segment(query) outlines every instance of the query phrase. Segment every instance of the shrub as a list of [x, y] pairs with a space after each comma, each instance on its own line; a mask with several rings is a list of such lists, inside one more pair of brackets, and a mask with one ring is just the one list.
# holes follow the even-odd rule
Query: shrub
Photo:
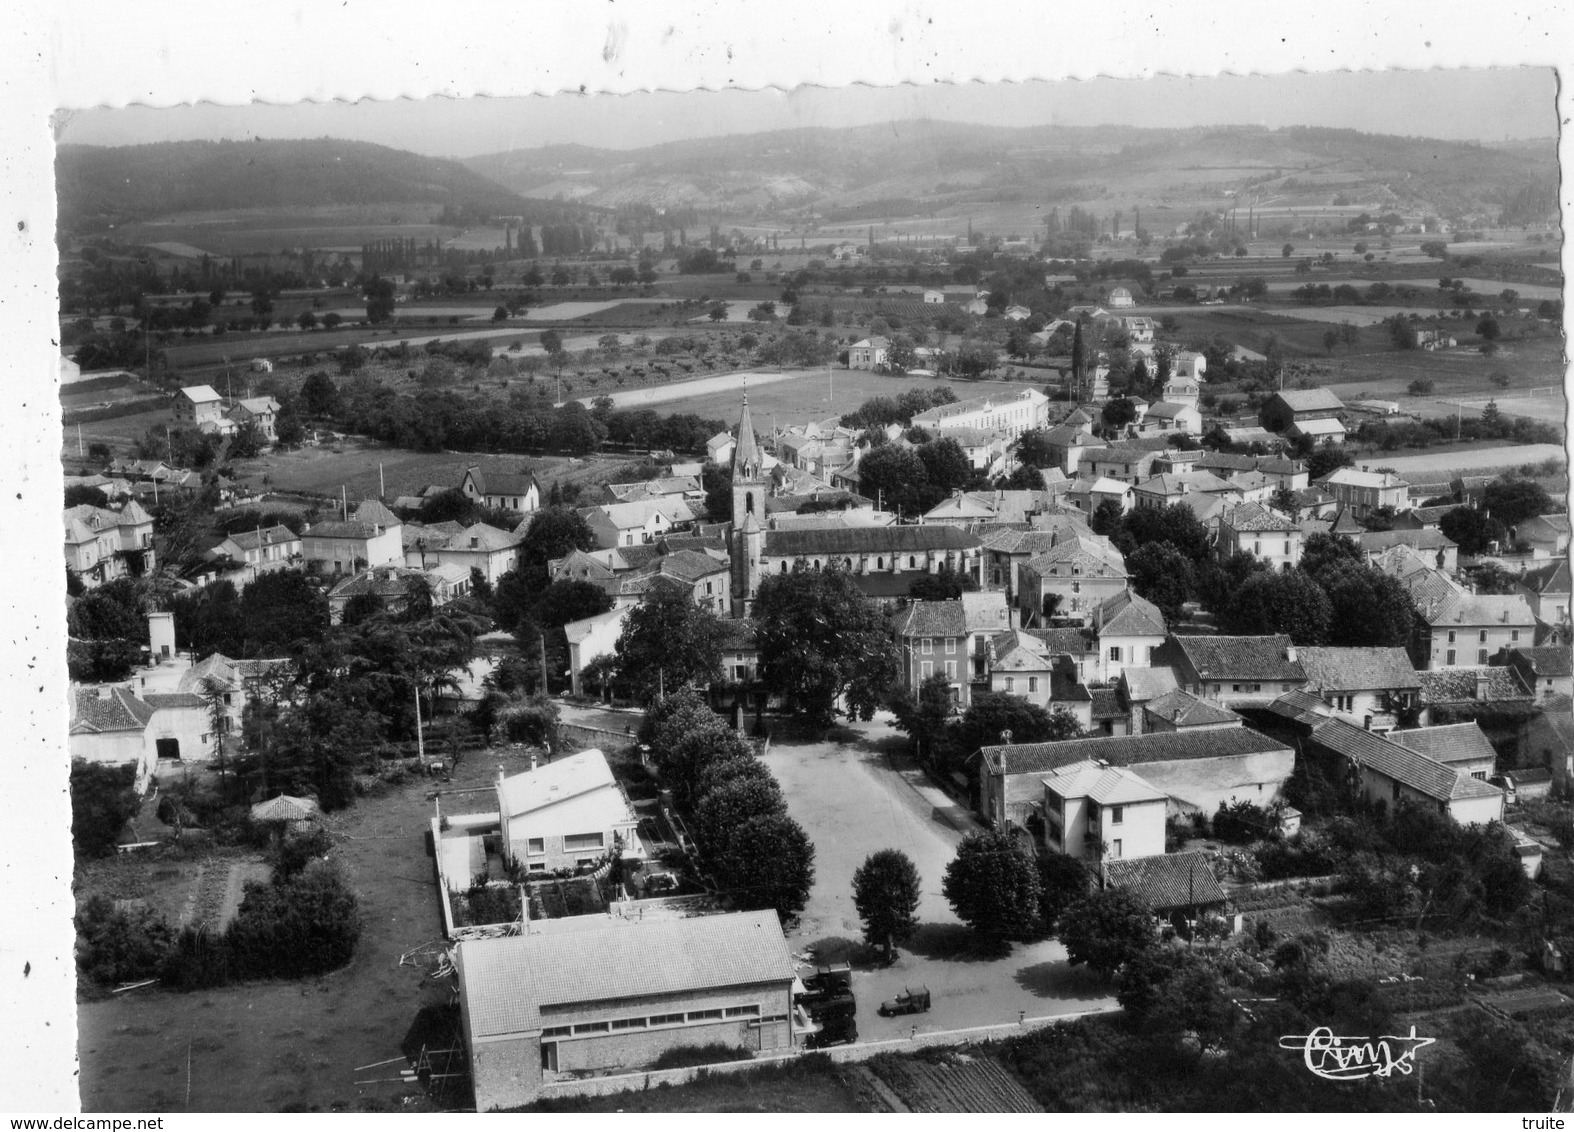
[[745, 1048], [729, 1046], [721, 1043], [713, 1043], [702, 1046], [681, 1047], [665, 1050], [653, 1063], [652, 1068], [658, 1070], [683, 1068], [711, 1064], [749, 1060], [753, 1059], [753, 1053]]
[[321, 974], [343, 965], [352, 956], [360, 931], [358, 902], [331, 864], [315, 861], [296, 876], [266, 885], [251, 884], [226, 937], [238, 977], [299, 977]]
[[118, 910], [109, 898], [94, 895], [74, 918], [78, 936], [77, 961], [79, 970], [85, 978], [102, 986], [156, 977], [174, 947], [175, 933], [164, 919], [149, 909]]
[[326, 856], [332, 847], [332, 841], [326, 830], [314, 825], [310, 832], [286, 836], [279, 844], [273, 855], [272, 862], [276, 877], [288, 879], [302, 872], [312, 861]]

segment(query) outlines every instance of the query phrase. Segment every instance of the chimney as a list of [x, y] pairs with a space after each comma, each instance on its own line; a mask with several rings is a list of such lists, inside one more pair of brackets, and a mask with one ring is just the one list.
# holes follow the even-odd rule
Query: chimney
[[1296, 662], [1298, 654], [1296, 648], [1293, 644], [1286, 647], [1286, 660], [1292, 663]]
[[1488, 699], [1488, 674], [1483, 671], [1477, 671], [1476, 678], [1475, 698], [1479, 701], [1484, 701]]

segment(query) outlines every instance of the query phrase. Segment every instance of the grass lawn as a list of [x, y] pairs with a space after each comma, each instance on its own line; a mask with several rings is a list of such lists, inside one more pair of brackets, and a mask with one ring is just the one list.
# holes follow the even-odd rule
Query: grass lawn
[[543, 1112], [633, 1112], [656, 1113], [702, 1112], [772, 1113], [795, 1112], [863, 1112], [880, 1111], [864, 1101], [847, 1070], [824, 1057], [810, 1056], [779, 1066], [768, 1066], [752, 1072], [710, 1075], [687, 1084], [594, 1097], [569, 1098], [530, 1105], [522, 1111]]

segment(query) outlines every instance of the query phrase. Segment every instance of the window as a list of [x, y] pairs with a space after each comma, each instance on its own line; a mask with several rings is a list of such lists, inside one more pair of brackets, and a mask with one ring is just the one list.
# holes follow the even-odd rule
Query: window
[[724, 1016], [722, 1009], [708, 1009], [710, 1010], [691, 1011], [687, 1013], [687, 1021], [692, 1022], [713, 1019], [718, 1019]]
[[1063, 802], [1059, 795], [1052, 793], [1048, 793], [1048, 804], [1050, 809], [1053, 813], [1060, 814], [1063, 810]]
[[1075, 594], [1080, 594], [1080, 582], [1074, 581], [1072, 584], [1072, 592]]
[[1511, 642], [1518, 642], [1520, 638], [1520, 631], [1514, 628], [1511, 632]]
[[542, 1034], [542, 1038], [569, 1036], [572, 1032], [572, 1026], [554, 1026], [544, 1028]]
[[1400, 784], [1395, 780], [1391, 785], [1391, 796], [1393, 801], [1396, 802], [1400, 799]]
[[933, 675], [933, 662], [924, 660], [921, 664], [921, 678], [926, 679]]
[[954, 654], [956, 651], [956, 638], [947, 637], [945, 641], [945, 652], [948, 654]]
[[1450, 648], [1446, 653], [1446, 665], [1451, 666], [1456, 665], [1456, 651]]
[[1123, 822], [1123, 813], [1124, 807], [1121, 805], [1115, 805], [1110, 808], [1110, 820], [1112, 824], [1119, 824]]
[[1005, 680], [1005, 688], [1006, 692], [1011, 693], [1015, 691], [1015, 685], [1014, 678], [1008, 676]]
[[546, 870], [546, 866], [545, 862], [537, 862], [529, 864], [529, 871], [533, 873], [537, 872], [544, 873]]
[[569, 852], [604, 848], [604, 834], [600, 832], [590, 833], [568, 835], [564, 836], [564, 851]]
[[948, 679], [955, 680], [957, 673], [957, 666], [955, 661], [945, 661], [945, 672]]
[[724, 1012], [725, 1017], [729, 1018], [733, 1017], [756, 1016], [760, 1015], [760, 1007], [756, 1004], [726, 1008]]
[[1485, 770], [1471, 771], [1471, 777], [1475, 779], [1484, 781], [1487, 776], [1487, 772]]
[[909, 555], [909, 568], [916, 568], [916, 557]]
[[605, 1021], [598, 1022], [575, 1024], [574, 1029], [575, 1035], [594, 1033], [607, 1033], [610, 1029], [609, 1023]]
[[1448, 630], [1448, 643], [1452, 644], [1456, 643], [1456, 630]]
[[1121, 647], [1112, 645], [1109, 649], [1109, 661], [1117, 663], [1122, 660]]
[[544, 842], [544, 838], [529, 838], [527, 841], [527, 852], [531, 854], [545, 854]]
[[1232, 692], [1240, 692], [1242, 686], [1238, 683], [1234, 683], [1236, 684], [1232, 684]]
[[1111, 843], [1110, 857], [1114, 858], [1121, 858], [1123, 853], [1123, 843], [1122, 839], [1114, 839]]
[[637, 1018], [618, 1019], [611, 1022], [611, 1029], [615, 1031], [618, 1030], [641, 1029], [646, 1027], [647, 1023], [647, 1019], [643, 1017]]
[[684, 1015], [680, 1013], [675, 1014], [659, 1015], [649, 1017], [648, 1022], [650, 1026], [675, 1025], [684, 1023]]
[[1478, 665], [1486, 665], [1488, 662], [1488, 650], [1484, 648], [1478, 650]]
[[1030, 693], [1036, 693], [1038, 690], [1038, 677], [1034, 676], [1028, 677], [1029, 687], [1028, 689]]
[[921, 645], [921, 650], [923, 654], [928, 655], [932, 654], [933, 650], [933, 638], [922, 638]]
[[1479, 643], [1483, 644], [1487, 642], [1488, 635], [1485, 629], [1479, 631]]

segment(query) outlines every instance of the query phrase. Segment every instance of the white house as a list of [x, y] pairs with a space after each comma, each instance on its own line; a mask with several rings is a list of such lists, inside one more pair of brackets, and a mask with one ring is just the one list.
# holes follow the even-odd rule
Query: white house
[[474, 569], [479, 570], [489, 584], [496, 584], [501, 577], [517, 565], [522, 537], [518, 534], [500, 530], [483, 523], [475, 523], [454, 535], [431, 551], [439, 564], [460, 566], [467, 571]]
[[101, 685], [71, 688], [68, 750], [71, 758], [107, 765], [128, 765], [136, 768], [134, 786], [140, 792], [146, 788], [156, 764], [155, 748], [147, 729], [154, 709], [126, 688]]
[[878, 370], [888, 363], [890, 343], [888, 339], [882, 336], [876, 336], [858, 341], [849, 349], [848, 368], [856, 370]]
[[585, 668], [601, 657], [613, 655], [625, 621], [633, 604], [617, 607], [607, 612], [565, 624], [563, 628], [568, 642], [571, 689], [573, 695], [580, 696], [585, 694], [582, 678]]
[[533, 473], [525, 472], [516, 474], [496, 473], [482, 473], [476, 465], [467, 468], [461, 481], [460, 488], [468, 498], [487, 507], [526, 513], [534, 512], [540, 505], [540, 488]]
[[302, 555], [308, 567], [324, 572], [343, 573], [402, 562], [404, 555], [401, 529], [398, 525], [386, 526], [353, 520], [345, 521], [329, 520], [310, 525], [302, 534]]
[[637, 834], [638, 817], [600, 749], [593, 748], [570, 755], [520, 774], [506, 777], [499, 771], [496, 786], [503, 855], [523, 863], [529, 872], [546, 872], [594, 865], [618, 845], [627, 859], [645, 856]]
[[201, 385], [181, 388], [174, 401], [174, 416], [177, 421], [199, 427], [217, 428], [225, 419], [223, 398], [211, 386]]
[[1078, 859], [1097, 861], [1155, 855], [1164, 853], [1167, 795], [1127, 768], [1087, 760], [1059, 768], [1043, 779], [1045, 846]]
[[1222, 514], [1219, 526], [1217, 549], [1220, 560], [1225, 561], [1238, 552], [1246, 552], [1276, 570], [1288, 570], [1297, 565], [1300, 559], [1303, 531], [1297, 523], [1258, 503], [1244, 503]]

